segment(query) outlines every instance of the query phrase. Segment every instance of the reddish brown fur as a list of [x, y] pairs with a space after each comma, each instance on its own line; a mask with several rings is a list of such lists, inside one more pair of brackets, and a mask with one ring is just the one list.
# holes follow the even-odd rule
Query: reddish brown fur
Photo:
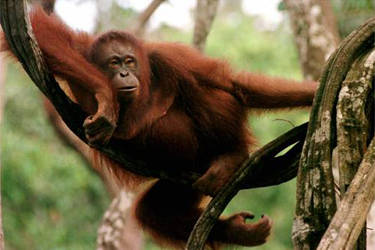
[[[166, 169], [192, 170], [202, 173], [203, 177], [194, 184], [195, 189], [189, 186], [178, 185], [167, 181], [159, 180], [140, 196], [135, 207], [135, 214], [142, 226], [146, 229], [160, 242], [180, 246], [185, 242], [196, 220], [203, 211], [199, 206], [205, 194], [213, 194], [223, 185], [246, 157], [253, 141], [247, 126], [247, 112], [249, 108], [279, 108], [311, 105], [317, 84], [310, 82], [300, 83], [243, 72], [238, 74], [233, 72], [227, 63], [203, 55], [196, 50], [177, 43], [145, 43], [124, 32], [110, 32], [100, 37], [94, 42], [94, 38], [86, 34], [73, 32], [54, 16], [47, 16], [40, 8], [32, 11], [31, 18], [34, 32], [48, 64], [52, 72], [68, 81], [76, 100], [90, 113], [95, 113], [97, 106], [94, 97], [99, 93], [105, 96], [106, 108], [117, 109], [118, 104], [106, 76], [89, 61], [95, 62], [96, 45], [109, 43], [113, 39], [130, 43], [135, 48], [142, 72], [140, 78], [141, 92], [130, 105], [120, 106], [120, 111], [117, 128], [113, 136], [124, 141], [124, 152], [143, 159], [150, 166], [162, 166]], [[252, 246], [264, 243], [272, 225], [266, 216], [254, 224], [246, 224], [244, 219], [251, 216], [246, 213], [240, 213], [228, 218], [220, 218], [209, 238], [210, 244], [225, 243]], [[112, 169], [123, 183], [138, 179], [124, 171], [121, 165], [113, 162], [99, 153], [95, 154]], [[99, 106], [102, 99], [97, 99]]]

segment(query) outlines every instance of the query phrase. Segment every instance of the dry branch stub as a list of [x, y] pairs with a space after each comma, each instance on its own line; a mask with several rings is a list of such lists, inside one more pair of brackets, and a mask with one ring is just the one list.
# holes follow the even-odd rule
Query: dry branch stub
[[[334, 54], [330, 57], [321, 79], [321, 85], [316, 96], [311, 114], [308, 131], [300, 162], [297, 185], [297, 203], [292, 236], [295, 249], [315, 249], [318, 245], [336, 211], [336, 206], [332, 168], [332, 150], [337, 146], [339, 157], [340, 181], [343, 192], [349, 184], [362, 158], [368, 141], [369, 127], [366, 110], [366, 105], [373, 76], [373, 55], [367, 53], [373, 48], [375, 24], [375, 19], [371, 19], [355, 31], [344, 40]], [[343, 249], [341, 248], [329, 248], [333, 249]]]

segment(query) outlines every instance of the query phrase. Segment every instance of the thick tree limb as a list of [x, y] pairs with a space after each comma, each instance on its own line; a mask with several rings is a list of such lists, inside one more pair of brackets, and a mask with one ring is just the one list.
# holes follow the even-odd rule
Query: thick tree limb
[[[244, 162], [239, 170], [233, 175], [231, 179], [210, 202], [196, 224], [189, 238], [186, 250], [198, 250], [203, 249], [208, 236], [220, 215], [227, 205], [245, 183], [249, 183], [249, 179], [261, 176], [262, 168], [262, 164], [266, 159], [275, 155], [287, 146], [294, 143], [300, 139], [299, 131], [304, 131], [307, 124], [304, 124], [292, 130], [266, 145], [261, 149], [252, 154], [248, 160]], [[301, 144], [297, 143], [296, 147], [298, 148]]]
[[365, 154], [357, 173], [354, 178], [344, 198], [341, 202], [338, 210], [318, 247], [319, 250], [328, 249], [353, 249], [354, 246], [366, 220], [369, 209], [375, 197], [375, 170], [374, 166], [375, 162], [375, 141], [373, 140]]
[[340, 39], [337, 26], [336, 21], [330, 1], [322, 0], [310, 0], [306, 1], [294, 0], [284, 0], [290, 19], [293, 30], [295, 43], [296, 43], [299, 54], [300, 61], [304, 76], [304, 78], [312, 80], [318, 80], [321, 74], [322, 66], [331, 53], [335, 50], [339, 43]]
[[[373, 68], [374, 64], [374, 53], [369, 55], [365, 53], [365, 56], [359, 55], [357, 60], [353, 64], [351, 69], [348, 73], [342, 85], [337, 106], [337, 115], [336, 119], [337, 127], [337, 158], [339, 169], [339, 183], [341, 195], [345, 193], [358, 169], [360, 163], [366, 150], [371, 132], [367, 109], [369, 96], [371, 92], [371, 88], [374, 72]], [[367, 234], [366, 233], [366, 225], [363, 226], [362, 233], [358, 239], [358, 244], [352, 249], [366, 249]]]
[[98, 230], [97, 246], [96, 250], [115, 250], [130, 249], [134, 250], [138, 249], [142, 249], [143, 241], [141, 232], [136, 224], [135, 219], [131, 215], [131, 209], [130, 209], [132, 202], [134, 199], [133, 195], [128, 193], [124, 190], [121, 190], [113, 200], [111, 204], [104, 214], [101, 224]]
[[296, 216], [293, 227], [293, 240], [295, 248], [300, 249], [315, 249], [317, 245], [329, 224], [336, 210], [332, 172], [331, 166], [332, 152], [336, 144], [336, 130], [335, 119], [336, 111], [335, 109], [340, 88], [343, 81], [350, 67], [357, 56], [365, 49], [372, 46], [374, 39], [375, 19], [371, 19], [365, 24], [346, 38], [336, 52], [331, 56], [322, 76], [321, 81], [321, 85], [317, 93], [315, 98], [306, 139], [300, 162], [300, 167], [298, 175]]
[[[340, 184], [341, 192], [344, 193], [349, 185], [349, 190], [345, 195], [318, 248], [319, 249], [354, 249], [356, 241], [361, 232], [366, 233], [363, 229], [369, 209], [375, 195], [375, 190], [371, 187], [375, 185], [375, 179], [372, 173], [375, 160], [375, 141], [371, 144], [366, 152], [368, 138], [370, 133], [369, 123], [367, 110], [370, 93], [374, 76], [375, 56], [374, 50], [369, 54], [366, 49], [362, 55], [358, 55], [358, 59], [352, 64], [352, 67], [342, 85], [337, 106], [337, 132], [338, 146], [337, 144], [340, 170]], [[366, 244], [365, 239], [358, 247], [365, 249]]]

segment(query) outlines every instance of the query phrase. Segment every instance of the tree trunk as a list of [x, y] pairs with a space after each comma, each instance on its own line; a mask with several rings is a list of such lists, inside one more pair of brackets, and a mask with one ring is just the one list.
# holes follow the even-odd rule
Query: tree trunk
[[[342, 186], [344, 190], [353, 176], [354, 169], [353, 164], [357, 168], [364, 152], [368, 133], [367, 125], [363, 110], [368, 109], [368, 105], [364, 105], [368, 96], [368, 82], [372, 81], [374, 65], [368, 61], [362, 64], [366, 66], [360, 69], [356, 68], [358, 60], [362, 60], [365, 52], [372, 48], [375, 28], [375, 18], [365, 24], [345, 39], [337, 50], [330, 58], [321, 77], [321, 85], [316, 95], [311, 113], [310, 121], [306, 139], [301, 159], [297, 182], [297, 201], [295, 217], [293, 228], [293, 242], [296, 249], [315, 249], [324, 233], [338, 236], [333, 230], [326, 231], [332, 219], [336, 211], [336, 206], [332, 173], [332, 159], [333, 151], [337, 144], [339, 169], [343, 166], [344, 172], [340, 173]], [[362, 219], [363, 213], [359, 213], [355, 216], [344, 216], [344, 226], [340, 228], [342, 235], [334, 241], [340, 242], [344, 239], [346, 243], [338, 248], [328, 248], [332, 249], [353, 249], [354, 243], [357, 239], [364, 220]], [[358, 206], [363, 205], [364, 214], [368, 211], [368, 201], [372, 202], [372, 193], [363, 188], [349, 190], [343, 201], [344, 205], [348, 195], [359, 190], [365, 194], [358, 192], [353, 210], [358, 211]], [[363, 184], [368, 188], [373, 186], [370, 173], [366, 178], [362, 178]], [[368, 151], [370, 155], [366, 156], [365, 162], [372, 162], [372, 151]], [[365, 244], [362, 240], [357, 247], [364, 248]], [[348, 230], [353, 234], [345, 234]], [[350, 240], [344, 238], [350, 235]], [[369, 165], [362, 160], [362, 164]], [[355, 70], [349, 71], [352, 66]], [[350, 209], [350, 214], [354, 211]]]
[[373, 167], [375, 162], [375, 140], [373, 139], [367, 150], [367, 143], [371, 134], [369, 126], [371, 123], [368, 118], [368, 107], [372, 105], [371, 90], [374, 72], [375, 60], [375, 50], [365, 56], [357, 55], [360, 57], [353, 64], [342, 85], [337, 106], [337, 141], [338, 161], [340, 168], [340, 186], [343, 197], [338, 209], [318, 248], [319, 249], [365, 249], [366, 245], [365, 237], [356, 247], [355, 244], [360, 233], [366, 231], [363, 227], [371, 204], [374, 199], [375, 193], [375, 168]]
[[142, 234], [131, 213], [131, 206], [134, 199], [133, 195], [128, 193], [123, 190], [120, 190], [116, 197], [113, 200], [103, 217], [102, 222], [98, 230], [97, 245], [97, 250], [114, 250], [131, 249], [133, 250], [142, 249], [143, 241]]
[[212, 24], [216, 15], [218, 6], [218, 0], [198, 0], [195, 12], [195, 22], [193, 39], [193, 43], [194, 47], [195, 47], [201, 51], [204, 51], [205, 46], [208, 35], [211, 29]]
[[300, 61], [305, 79], [314, 80], [319, 79], [322, 71], [322, 67], [329, 56], [336, 48], [340, 40], [334, 14], [330, 2], [325, 0], [284, 0], [287, 9], [294, 34], [295, 41], [299, 54]]

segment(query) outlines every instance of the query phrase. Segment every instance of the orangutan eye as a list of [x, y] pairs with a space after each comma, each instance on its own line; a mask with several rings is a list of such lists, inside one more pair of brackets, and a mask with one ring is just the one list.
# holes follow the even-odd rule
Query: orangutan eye
[[115, 58], [111, 60], [109, 64], [111, 68], [112, 67], [118, 67], [120, 64], [120, 60], [117, 58]]
[[135, 67], [136, 61], [135, 63], [135, 58], [128, 56], [127, 58], [126, 56], [124, 63], [125, 61], [125, 64], [129, 67]]

